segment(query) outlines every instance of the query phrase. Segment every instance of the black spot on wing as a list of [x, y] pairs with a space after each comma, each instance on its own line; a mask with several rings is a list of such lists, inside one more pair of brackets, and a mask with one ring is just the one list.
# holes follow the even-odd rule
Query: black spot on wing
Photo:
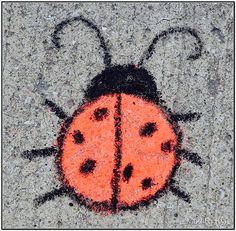
[[148, 190], [146, 189], [151, 188], [154, 184], [152, 178], [148, 177], [148, 178], [143, 179], [141, 183], [142, 185], [142, 189], [144, 190]]
[[74, 138], [74, 142], [77, 144], [82, 144], [84, 141], [85, 140], [83, 135], [80, 130], [76, 130], [78, 131], [74, 131], [73, 138]]
[[174, 147], [173, 146], [173, 141], [169, 140], [167, 141], [162, 143], [161, 146], [161, 150], [164, 152], [169, 152], [173, 151]]
[[100, 121], [101, 121], [107, 117], [108, 115], [108, 108], [97, 108], [94, 112], [94, 116], [95, 120]]
[[123, 171], [123, 180], [128, 183], [128, 182], [132, 175], [133, 171], [133, 166], [130, 164], [128, 164]]
[[157, 132], [157, 127], [156, 123], [153, 123], [150, 122], [146, 123], [142, 128], [141, 126], [140, 133], [139, 131], [140, 136], [145, 137], [151, 137], [156, 130]]
[[91, 159], [87, 159], [81, 166], [80, 168], [80, 172], [84, 175], [89, 175], [87, 174], [92, 173], [96, 166], [96, 161]]

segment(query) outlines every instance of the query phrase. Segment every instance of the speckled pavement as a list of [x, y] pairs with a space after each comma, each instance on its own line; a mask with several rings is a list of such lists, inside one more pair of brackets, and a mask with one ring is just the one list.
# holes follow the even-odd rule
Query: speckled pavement
[[[202, 2], [180, 3], [71, 3], [2, 2], [2, 52], [2, 95], [3, 99], [2, 174], [3, 182], [2, 195], [3, 211], [2, 228], [54, 228], [58, 229], [67, 228], [189, 228], [234, 228], [233, 202], [233, 193], [234, 153], [233, 116], [234, 4], [229, 2], [207, 3]], [[186, 60], [193, 46], [194, 40], [190, 35], [176, 34], [158, 42], [153, 56], [143, 65], [155, 78], [157, 87], [162, 94], [167, 106], [177, 113], [186, 113], [190, 111], [201, 112], [201, 117], [197, 122], [180, 123], [184, 133], [183, 147], [199, 154], [205, 162], [202, 168], [184, 160], [175, 177], [182, 189], [191, 195], [191, 205], [169, 192], [148, 206], [132, 211], [121, 211], [116, 214], [106, 216], [100, 213], [95, 213], [79, 205], [66, 195], [47, 202], [38, 207], [33, 206], [35, 198], [60, 186], [54, 164], [54, 157], [38, 158], [32, 161], [22, 158], [21, 153], [27, 150], [49, 147], [54, 144], [60, 128], [59, 118], [42, 104], [46, 97], [64, 109], [71, 116], [83, 99], [83, 93], [92, 78], [101, 72], [104, 68], [102, 57], [98, 42], [90, 29], [81, 24], [77, 28], [67, 27], [62, 39], [65, 45], [59, 52], [52, 48], [51, 36], [57, 24], [64, 20], [81, 14], [96, 24], [109, 44], [113, 64], [136, 64], [156, 34], [171, 27], [189, 27], [196, 30], [203, 43], [202, 56], [195, 60]]]

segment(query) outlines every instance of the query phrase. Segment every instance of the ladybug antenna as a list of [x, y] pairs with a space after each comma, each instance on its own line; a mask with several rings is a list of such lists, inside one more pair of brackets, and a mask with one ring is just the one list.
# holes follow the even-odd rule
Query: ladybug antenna
[[100, 46], [102, 49], [104, 53], [104, 63], [106, 67], [109, 67], [111, 64], [111, 55], [109, 49], [105, 40], [97, 26], [92, 22], [86, 19], [82, 16], [77, 16], [70, 19], [65, 20], [60, 23], [56, 26], [54, 31], [52, 35], [52, 41], [56, 48], [60, 49], [63, 45], [61, 45], [60, 40], [60, 35], [62, 31], [69, 23], [70, 26], [73, 22], [80, 21], [86, 25], [88, 27], [94, 30], [100, 42]]
[[195, 60], [199, 58], [202, 54], [202, 49], [203, 45], [202, 42], [197, 33], [194, 29], [186, 27], [176, 27], [174, 28], [169, 28], [168, 30], [164, 31], [163, 31], [155, 36], [155, 38], [153, 39], [151, 44], [143, 55], [139, 63], [138, 62], [138, 66], [140, 66], [143, 64], [144, 60], [148, 60], [152, 55], [154, 51], [156, 43], [162, 38], [166, 38], [168, 35], [178, 33], [189, 34], [195, 38], [197, 42], [196, 44], [195, 42], [195, 49], [194, 47], [195, 53], [188, 56], [187, 60]]

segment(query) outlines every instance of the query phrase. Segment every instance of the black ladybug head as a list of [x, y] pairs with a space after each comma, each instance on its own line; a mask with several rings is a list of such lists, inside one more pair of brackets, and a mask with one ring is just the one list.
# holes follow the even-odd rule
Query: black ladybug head
[[89, 100], [93, 100], [103, 95], [113, 93], [123, 93], [136, 95], [149, 100], [158, 101], [158, 94], [156, 85], [153, 77], [143, 68], [138, 68], [134, 65], [130, 65], [122, 66], [118, 65], [112, 67], [106, 68], [102, 73], [98, 75], [91, 81], [91, 85], [88, 88], [85, 93], [85, 98]]

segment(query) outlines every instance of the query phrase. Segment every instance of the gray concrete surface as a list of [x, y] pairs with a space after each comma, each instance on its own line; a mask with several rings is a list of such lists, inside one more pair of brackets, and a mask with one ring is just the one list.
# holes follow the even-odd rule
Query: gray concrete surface
[[[233, 228], [233, 222], [233, 95], [233, 3], [72, 3], [16, 3], [4, 2], [3, 7], [3, 57], [2, 61], [3, 107], [3, 150], [2, 154], [3, 192], [3, 228]], [[133, 211], [120, 212], [116, 215], [105, 216], [91, 212], [87, 209], [76, 204], [69, 206], [71, 198], [64, 196], [48, 202], [36, 209], [33, 205], [34, 198], [60, 185], [57, 179], [52, 157], [39, 159], [32, 161], [22, 159], [20, 155], [24, 150], [49, 146], [54, 143], [60, 127], [58, 118], [41, 104], [46, 96], [65, 109], [71, 115], [83, 98], [82, 91], [93, 77], [104, 68], [98, 48], [98, 42], [89, 29], [80, 24], [77, 29], [67, 28], [67, 36], [62, 36], [62, 40], [66, 45], [59, 53], [49, 49], [51, 45], [50, 35], [53, 31], [56, 24], [65, 19], [80, 14], [95, 22], [109, 41], [114, 64], [137, 63], [156, 33], [174, 26], [187, 26], [197, 29], [204, 44], [202, 57], [194, 62], [186, 60], [194, 41], [188, 36], [178, 35], [169, 37], [157, 44], [156, 52], [145, 66], [155, 77], [158, 89], [162, 91], [164, 99], [172, 110], [176, 112], [198, 111], [204, 114], [198, 122], [181, 124], [185, 135], [184, 146], [200, 154], [206, 163], [202, 169], [184, 160], [176, 177], [183, 189], [191, 194], [192, 201], [190, 205], [169, 193], [148, 207]]]

